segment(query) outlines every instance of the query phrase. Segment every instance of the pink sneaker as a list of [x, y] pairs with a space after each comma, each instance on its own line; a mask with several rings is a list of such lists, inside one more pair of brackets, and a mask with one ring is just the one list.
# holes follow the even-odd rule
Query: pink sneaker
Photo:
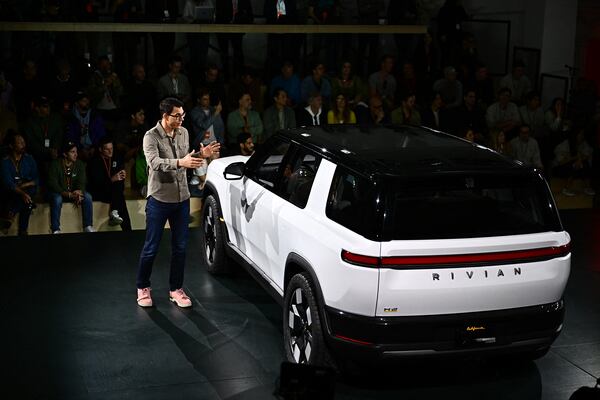
[[178, 306], [182, 308], [192, 307], [192, 303], [189, 297], [187, 296], [182, 288], [181, 288], [174, 291], [170, 291], [169, 293], [170, 301], [174, 302]]
[[137, 304], [142, 307], [152, 307], [153, 305], [152, 299], [151, 296], [151, 287], [141, 289], [137, 289]]

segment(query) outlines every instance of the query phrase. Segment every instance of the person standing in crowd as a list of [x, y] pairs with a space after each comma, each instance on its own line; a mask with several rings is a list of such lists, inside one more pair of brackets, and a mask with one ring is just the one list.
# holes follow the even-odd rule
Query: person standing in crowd
[[19, 214], [18, 227], [18, 236], [26, 236], [28, 233], [28, 228], [31, 212], [35, 205], [33, 198], [39, 186], [38, 172], [36, 163], [33, 157], [26, 153], [26, 145], [24, 137], [20, 134], [12, 131], [7, 138], [10, 152], [8, 156], [1, 160], [0, 172], [2, 191], [2, 198], [6, 196], [8, 209], [4, 218], [0, 221], [2, 230], [7, 230], [9, 229], [16, 214]]
[[122, 231], [131, 231], [131, 224], [129, 215], [126, 204], [124, 192], [125, 187], [124, 183], [126, 176], [123, 159], [119, 154], [115, 154], [113, 140], [107, 136], [102, 139], [98, 148], [98, 152], [89, 162], [87, 166], [88, 189], [94, 200], [109, 204], [109, 225], [121, 225]]
[[80, 160], [78, 160], [78, 149], [76, 144], [72, 142], [68, 142], [63, 149], [62, 157], [54, 161], [50, 167], [48, 181], [48, 193], [50, 208], [51, 223], [50, 227], [52, 234], [57, 234], [61, 233], [60, 226], [60, 219], [63, 202], [71, 202], [75, 207], [82, 206], [82, 223], [84, 232], [95, 232], [93, 225], [93, 205], [91, 195], [85, 191], [86, 181], [85, 164]]
[[202, 157], [207, 158], [219, 152], [220, 146], [217, 142], [201, 147], [198, 153], [190, 152], [188, 130], [181, 126], [185, 115], [183, 102], [176, 98], [169, 97], [160, 102], [161, 119], [155, 127], [146, 132], [143, 141], [143, 150], [149, 169], [146, 212], [146, 239], [140, 255], [136, 284], [137, 288], [137, 304], [142, 307], [149, 307], [153, 306], [150, 278], [155, 257], [156, 257], [166, 222], [169, 221], [171, 232], [171, 265], [169, 281], [169, 300], [180, 307], [186, 308], [191, 306], [192, 302], [183, 289], [184, 270], [190, 207], [190, 194], [187, 182], [187, 169], [197, 168], [202, 164]]
[[[223, 70], [227, 78], [230, 79], [234, 72], [239, 72], [239, 68], [245, 65], [243, 49], [242, 45], [243, 41], [243, 33], [218, 33], [217, 37]], [[218, 24], [252, 24], [254, 20], [252, 5], [250, 0], [218, 0], [216, 3], [215, 22]], [[233, 50], [233, 67], [230, 67], [229, 46], [230, 42]]]

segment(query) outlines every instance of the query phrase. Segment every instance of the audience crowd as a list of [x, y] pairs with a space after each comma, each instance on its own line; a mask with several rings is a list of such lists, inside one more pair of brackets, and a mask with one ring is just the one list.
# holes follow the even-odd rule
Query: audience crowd
[[[593, 195], [596, 175], [593, 161], [598, 151], [598, 98], [595, 83], [580, 77], [567, 98], [557, 98], [545, 105], [522, 60], [515, 60], [511, 72], [495, 79], [478, 56], [476, 36], [460, 28], [468, 14], [457, 1], [447, 0], [424, 35], [404, 34], [395, 35], [396, 53], [382, 55], [377, 34], [325, 36], [292, 34], [269, 35], [265, 67], [252, 69], [244, 64], [242, 34], [217, 33], [219, 60], [209, 60], [209, 34], [186, 34], [187, 48], [175, 50], [173, 33], [150, 33], [154, 58], [151, 63], [135, 59], [132, 50], [140, 42], [140, 33], [113, 33], [111, 55], [100, 54], [95, 34], [27, 33], [21, 37], [41, 50], [36, 58], [15, 47], [0, 63], [0, 112], [2, 229], [6, 229], [19, 214], [19, 234], [26, 235], [28, 218], [38, 201], [48, 201], [51, 208], [50, 232], [60, 233], [60, 211], [64, 201], [82, 207], [82, 230], [92, 232], [93, 201], [109, 203], [109, 223], [131, 230], [125, 199], [125, 179], [140, 196], [145, 196], [146, 162], [141, 147], [143, 135], [159, 119], [158, 104], [166, 96], [178, 97], [185, 103], [184, 125], [190, 133], [190, 144], [194, 149], [216, 140], [222, 144], [222, 155], [239, 154], [248, 155], [279, 129], [328, 124], [356, 124], [361, 125], [398, 124], [421, 125], [455, 135], [541, 169], [546, 175], [567, 178], [562, 194], [574, 197], [573, 179], [584, 178], [584, 194]], [[268, 24], [377, 24], [382, 17], [389, 23], [410, 24], [418, 23], [413, 1], [390, 1], [386, 11], [383, 0], [266, 0], [262, 12]], [[250, 0], [214, 0], [214, 14], [205, 15], [207, 0], [187, 0], [182, 11], [178, 1], [117, 0], [110, 2], [113, 21], [131, 22], [251, 24], [255, 19]], [[0, 2], [1, 20], [75, 21], [84, 22], [100, 20], [96, 2], [52, 0], [24, 10], [15, 2]], [[201, 194], [208, 160], [188, 175], [192, 193]]]

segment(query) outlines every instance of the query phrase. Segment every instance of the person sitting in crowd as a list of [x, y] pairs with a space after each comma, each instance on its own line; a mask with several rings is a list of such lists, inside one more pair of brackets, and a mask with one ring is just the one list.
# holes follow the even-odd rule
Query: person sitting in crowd
[[117, 74], [113, 71], [111, 62], [107, 55], [99, 57], [97, 64], [97, 68], [91, 76], [87, 91], [90, 97], [90, 102], [92, 107], [100, 112], [104, 119], [112, 124], [118, 117], [120, 105], [120, 99], [123, 93], [123, 87]]
[[389, 116], [385, 111], [382, 99], [377, 95], [373, 95], [369, 100], [368, 108], [362, 101], [355, 109], [358, 123], [362, 125], [370, 126], [384, 124], [388, 124], [391, 122]]
[[[244, 33], [218, 33], [217, 38], [221, 60], [224, 70], [225, 75], [229, 78], [233, 77], [235, 73], [239, 72], [241, 67], [245, 65], [243, 47], [243, 39]], [[220, 24], [252, 24], [254, 21], [254, 13], [252, 7], [252, 2], [249, 0], [238, 0], [234, 1], [222, 0], [215, 2], [216, 9], [215, 12], [215, 23]], [[229, 47], [230, 43], [233, 51], [233, 58], [230, 57]], [[224, 98], [219, 99], [224, 102]], [[230, 65], [233, 60], [233, 66]]]
[[[191, 148], [199, 152], [201, 147], [216, 141], [223, 145], [224, 143], [224, 124], [221, 116], [222, 108], [220, 101], [215, 107], [211, 106], [210, 94], [207, 88], [200, 88], [198, 94], [197, 105], [190, 112], [191, 128], [189, 132]], [[198, 186], [199, 191], [203, 189], [208, 165], [211, 160], [218, 156], [214, 154], [210, 159], [205, 159], [203, 165], [193, 170], [189, 184], [193, 186]]]
[[225, 142], [225, 128], [222, 116], [222, 105], [219, 101], [215, 107], [211, 106], [211, 99], [209, 90], [205, 88], [199, 88], [197, 96], [197, 104], [188, 114], [189, 128], [191, 145], [193, 149], [199, 149], [200, 144], [208, 140], [209, 142], [217, 141], [223, 146]]
[[241, 95], [240, 92], [237, 97], [231, 100], [235, 102], [229, 110], [228, 98], [226, 94], [225, 83], [222, 74], [217, 65], [213, 63], [209, 63], [206, 68], [196, 88], [204, 88], [208, 89], [210, 95], [211, 105], [215, 106], [219, 103], [221, 103], [223, 109], [222, 113], [227, 113], [230, 109], [232, 110], [238, 107], [237, 101]]
[[162, 99], [166, 97], [177, 97], [185, 103], [189, 102], [191, 98], [191, 86], [188, 77], [181, 72], [183, 68], [183, 60], [180, 56], [176, 55], [171, 58], [169, 64], [169, 71], [158, 80], [157, 90], [159, 99]]
[[368, 79], [369, 96], [378, 95], [382, 98], [386, 111], [392, 110], [394, 106], [397, 83], [395, 78], [392, 73], [394, 66], [394, 58], [390, 55], [384, 55], [381, 59], [380, 66], [380, 70], [370, 75]]
[[264, 94], [266, 90], [260, 78], [251, 67], [245, 67], [242, 71], [240, 77], [234, 80], [229, 87], [227, 93], [227, 98], [230, 103], [228, 109], [231, 110], [237, 108], [237, 100], [242, 93], [249, 93], [253, 101], [253, 109], [260, 114], [264, 111]]
[[436, 81], [433, 86], [433, 91], [440, 93], [443, 101], [447, 108], [448, 109], [459, 107], [461, 105], [463, 98], [463, 87], [461, 82], [457, 78], [457, 73], [454, 67], [448, 65], [444, 70], [444, 77]]
[[49, 165], [52, 161], [57, 158], [63, 142], [63, 126], [61, 118], [56, 114], [51, 112], [51, 108], [49, 99], [43, 96], [38, 96], [33, 103], [33, 110], [25, 122], [23, 128], [23, 132], [27, 142], [29, 152], [34, 158], [41, 174], [42, 182], [46, 182]]
[[131, 110], [137, 107], [144, 109], [146, 116], [151, 122], [158, 118], [158, 114], [156, 110], [156, 105], [157, 91], [153, 83], [147, 79], [146, 70], [143, 64], [136, 63], [132, 66], [130, 79], [126, 82], [124, 91], [123, 104], [123, 108], [126, 110]]
[[502, 78], [499, 83], [499, 87], [504, 87], [510, 89], [511, 93], [511, 101], [519, 105], [523, 104], [526, 94], [532, 90], [532, 85], [530, 79], [525, 74], [525, 64], [518, 59], [513, 66], [512, 72]]
[[553, 175], [559, 177], [568, 179], [561, 193], [566, 196], [571, 197], [576, 195], [572, 188], [572, 185], [575, 179], [584, 179], [584, 186], [583, 192], [587, 195], [594, 196], [595, 192], [590, 185], [590, 180], [592, 173], [593, 149], [585, 139], [585, 133], [583, 129], [577, 129], [565, 140], [558, 144], [554, 150], [555, 157], [552, 163], [553, 167], [552, 171]]
[[22, 122], [27, 116], [31, 108], [31, 104], [33, 99], [42, 94], [41, 92], [43, 88], [42, 81], [38, 73], [38, 67], [36, 62], [30, 59], [24, 62], [21, 72], [13, 81], [14, 87], [14, 101], [17, 115], [19, 122]]
[[336, 98], [341, 94], [346, 98], [349, 106], [352, 110], [358, 104], [366, 98], [366, 87], [361, 79], [354, 73], [352, 64], [348, 61], [344, 61], [342, 64], [340, 74], [332, 79], [332, 97]]
[[519, 107], [519, 113], [522, 124], [527, 124], [531, 130], [531, 136], [539, 140], [545, 134], [544, 129], [544, 113], [541, 106], [540, 95], [535, 91], [531, 91], [525, 95], [525, 104]]
[[555, 137], [561, 135], [564, 130], [565, 126], [565, 103], [563, 98], [558, 97], [553, 99], [551, 105], [544, 115], [544, 124], [550, 135]]
[[339, 94], [335, 99], [335, 103], [332, 108], [327, 114], [327, 120], [328, 124], [356, 124], [356, 116], [354, 112], [350, 108], [347, 100], [343, 94]]
[[475, 90], [476, 92], [478, 104], [479, 107], [485, 110], [493, 103], [495, 99], [494, 82], [490, 76], [488, 68], [484, 64], [480, 64], [476, 66], [474, 79], [471, 85]]
[[100, 139], [106, 135], [105, 123], [101, 116], [90, 105], [90, 100], [88, 95], [83, 92], [78, 92], [70, 121], [67, 125], [66, 141], [76, 143], [80, 152], [79, 156], [83, 161], [87, 161], [93, 154], [95, 149], [100, 144]]
[[252, 101], [250, 94], [245, 93], [240, 96], [238, 103], [238, 109], [233, 111], [228, 114], [227, 121], [228, 143], [237, 143], [237, 136], [242, 132], [246, 132], [252, 135], [254, 143], [263, 143], [263, 124], [259, 114], [255, 111], [251, 109]]
[[401, 104], [399, 107], [392, 111], [391, 116], [392, 123], [396, 124], [419, 125], [421, 124], [421, 117], [419, 112], [416, 108], [416, 98], [414, 94], [409, 92], [404, 94], [401, 99]]
[[124, 155], [124, 160], [128, 161], [135, 157], [138, 150], [142, 145], [143, 136], [149, 128], [146, 122], [146, 111], [142, 106], [138, 105], [130, 108], [128, 115], [121, 119], [115, 130], [113, 144], [117, 152]]
[[527, 165], [530, 165], [543, 170], [544, 168], [541, 157], [539, 146], [537, 140], [531, 137], [529, 125], [524, 124], [520, 126], [518, 136], [511, 140], [510, 143], [512, 150], [512, 157], [522, 162]]
[[50, 97], [52, 109], [63, 117], [67, 117], [71, 110], [73, 100], [75, 97], [78, 90], [82, 86], [76, 77], [72, 74], [71, 65], [67, 59], [61, 59], [56, 62], [56, 74], [46, 86], [47, 88], [46, 92]]
[[508, 157], [512, 157], [512, 149], [509, 141], [506, 140], [506, 134], [502, 131], [494, 131], [490, 133], [490, 148], [495, 151], [499, 153]]
[[109, 204], [109, 225], [121, 225], [122, 231], [131, 231], [131, 223], [126, 204], [124, 192], [125, 187], [124, 183], [127, 175], [124, 166], [123, 158], [119, 154], [114, 152], [114, 145], [110, 137], [106, 136], [101, 141], [96, 155], [89, 161], [87, 166], [88, 188], [93, 200]]
[[478, 106], [478, 101], [476, 91], [475, 89], [470, 88], [465, 91], [463, 98], [463, 103], [460, 107], [447, 111], [447, 118], [446, 129], [451, 133], [458, 135], [463, 128], [469, 127], [474, 131], [477, 143], [481, 143], [484, 142], [487, 135], [487, 128], [484, 111]]
[[281, 74], [274, 77], [271, 81], [269, 91], [269, 96], [273, 97], [275, 88], [282, 88], [288, 95], [288, 107], [294, 107], [301, 102], [301, 90], [300, 92], [301, 83], [299, 77], [294, 71], [294, 67], [293, 63], [289, 61], [285, 61], [281, 68]]
[[93, 206], [92, 197], [89, 193], [85, 191], [86, 181], [85, 163], [78, 159], [78, 148], [76, 143], [68, 142], [63, 149], [61, 158], [54, 160], [50, 167], [48, 181], [48, 194], [50, 209], [50, 230], [53, 234], [57, 234], [61, 233], [60, 226], [60, 221], [62, 206], [65, 201], [71, 203], [76, 207], [82, 206], [82, 223], [84, 232], [95, 232], [93, 225]]
[[444, 108], [444, 102], [440, 93], [434, 93], [434, 94], [429, 107], [425, 108], [421, 114], [422, 121], [422, 125], [436, 130], [441, 130], [447, 127], [446, 116], [447, 116], [446, 111]]
[[35, 209], [34, 196], [39, 186], [38, 171], [36, 163], [33, 157], [26, 153], [26, 143], [24, 137], [17, 132], [11, 131], [6, 138], [10, 152], [8, 156], [4, 157], [1, 162], [0, 173], [3, 197], [7, 200], [5, 216], [0, 220], [0, 229], [7, 231], [11, 226], [15, 216], [19, 214], [18, 225], [18, 236], [24, 236], [28, 234], [29, 219], [33, 208]]
[[325, 74], [326, 74], [326, 69], [324, 64], [318, 61], [315, 61], [312, 66], [312, 73], [303, 79], [301, 85], [301, 99], [307, 102], [311, 92], [319, 92], [326, 103], [330, 100], [332, 93], [331, 85]]
[[325, 117], [326, 113], [323, 108], [323, 101], [322, 97], [319, 92], [314, 92], [309, 95], [308, 102], [307, 106], [298, 110], [298, 114], [296, 120], [298, 126], [317, 126], [324, 125], [326, 122]]
[[245, 156], [251, 156], [254, 152], [254, 143], [251, 135], [247, 132], [243, 132], [238, 135], [237, 140], [238, 145], [237, 154]]
[[289, 107], [287, 105], [287, 94], [284, 89], [279, 88], [274, 90], [273, 105], [266, 109], [263, 116], [264, 130], [264, 139], [267, 139], [281, 129], [296, 128], [296, 120], [294, 111]]
[[463, 129], [460, 136], [463, 139], [471, 143], [474, 143], [475, 141], [475, 134], [472, 128], [466, 127], [467, 128], [463, 128]]
[[490, 131], [502, 131], [511, 138], [512, 133], [521, 123], [517, 106], [512, 102], [510, 101], [511, 95], [511, 90], [507, 88], [501, 88], [498, 93], [498, 101], [490, 106], [486, 111], [486, 121]]

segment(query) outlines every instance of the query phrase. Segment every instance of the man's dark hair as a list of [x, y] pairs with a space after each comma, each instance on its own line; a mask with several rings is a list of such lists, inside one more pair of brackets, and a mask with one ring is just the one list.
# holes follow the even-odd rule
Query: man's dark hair
[[171, 114], [174, 107], [183, 107], [184, 103], [180, 100], [178, 98], [172, 97], [167, 97], [160, 102], [159, 109], [161, 113], [161, 115], [166, 114]]
[[252, 138], [252, 136], [250, 133], [246, 132], [241, 132], [237, 137], [237, 143], [239, 144], [243, 144], [250, 138]]
[[279, 87], [276, 87], [273, 92], [273, 96], [274, 98], [278, 97], [281, 92], [287, 93], [283, 88]]
[[104, 135], [99, 141], [98, 148], [101, 149], [106, 144], [110, 143], [114, 143], [113, 139], [111, 135]]
[[537, 97], [539, 100], [540, 96], [539, 92], [532, 90], [533, 91], [529, 91], [525, 96], [525, 99], [527, 102], [532, 100]]

